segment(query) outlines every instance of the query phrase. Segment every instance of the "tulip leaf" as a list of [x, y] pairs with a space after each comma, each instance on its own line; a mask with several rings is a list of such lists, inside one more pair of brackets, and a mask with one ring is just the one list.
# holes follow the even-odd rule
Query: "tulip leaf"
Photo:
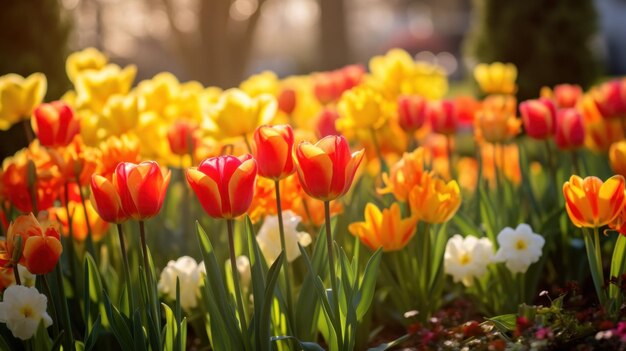
[[456, 226], [459, 233], [464, 236], [473, 235], [477, 237], [482, 237], [483, 234], [479, 227], [474, 224], [467, 216], [465, 213], [459, 211], [453, 216], [452, 221]]
[[487, 236], [492, 242], [496, 242], [496, 223], [495, 216], [496, 212], [500, 213], [499, 211], [495, 211], [493, 204], [485, 189], [481, 188], [479, 189], [480, 195], [480, 211], [482, 224], [484, 225]]
[[272, 336], [271, 341], [276, 342], [280, 341], [284, 341], [288, 340], [294, 342], [300, 347], [298, 348], [304, 351], [321, 351], [325, 350], [318, 344], [313, 342], [305, 342], [301, 341], [295, 337], [291, 336], [276, 336], [278, 337], [273, 337]]
[[271, 345], [270, 324], [271, 326], [270, 316], [274, 294], [274, 290], [277, 284], [283, 262], [285, 258], [285, 252], [282, 251], [269, 269], [267, 277], [267, 282], [264, 293], [264, 300], [262, 300], [261, 312], [256, 322], [260, 325], [258, 338], [260, 341], [261, 350], [271, 350]]
[[356, 316], [359, 321], [363, 318], [368, 311], [374, 296], [377, 278], [378, 276], [379, 268], [382, 258], [382, 249], [378, 249], [371, 257], [368, 261], [365, 268], [362, 280], [361, 280], [358, 292], [357, 301]]
[[108, 325], [109, 323], [105, 309], [102, 303], [103, 299], [103, 285], [100, 276], [100, 274], [94, 259], [89, 253], [85, 253], [84, 262], [84, 307], [84, 315], [86, 326], [86, 330], [90, 330], [93, 326], [95, 318], [92, 317], [91, 304], [95, 304], [100, 311], [97, 312], [96, 316], [102, 316], [101, 324], [104, 326]]
[[488, 318], [487, 321], [493, 324], [498, 331], [503, 335], [511, 331], [515, 330], [516, 326], [516, 314], [507, 314], [503, 315], [497, 316], [490, 318]]
[[99, 315], [93, 325], [89, 332], [86, 336], [84, 342], [85, 347], [85, 351], [89, 351], [95, 346], [100, 334], [102, 331], [101, 319], [102, 315]]
[[207, 324], [208, 324], [207, 332], [212, 348], [219, 351], [226, 350], [231, 350], [229, 332], [226, 327], [224, 319], [221, 318], [221, 313], [216, 304], [215, 298], [211, 296], [212, 290], [207, 286], [208, 282], [206, 276], [203, 279], [203, 286], [201, 289], [201, 295], [206, 307], [206, 314], [208, 318]]
[[[617, 240], [613, 250], [613, 256], [611, 261], [610, 278], [615, 277], [619, 279], [624, 272], [625, 259], [626, 243], [626, 236], [619, 234]], [[619, 287], [615, 284], [609, 284], [609, 297], [613, 299], [617, 299], [620, 295], [620, 291]]]
[[432, 289], [436, 279], [441, 279], [441, 271], [443, 263], [443, 258], [445, 250], [446, 245], [448, 240], [447, 230], [447, 223], [444, 223], [439, 229], [436, 234], [434, 240], [434, 244], [431, 248], [433, 249], [433, 260], [431, 268], [430, 276], [430, 280], [428, 284], [428, 290]]
[[131, 333], [132, 325], [130, 321], [127, 317], [123, 316], [116, 307], [111, 304], [109, 297], [105, 291], [104, 293], [104, 297], [106, 312], [110, 322], [110, 326], [116, 338], [122, 349], [129, 350], [134, 348], [133, 338]]
[[141, 314], [138, 308], [137, 310], [134, 311], [133, 318], [133, 340], [134, 344], [133, 349], [136, 350], [148, 350], [146, 343], [144, 331], [141, 320]]

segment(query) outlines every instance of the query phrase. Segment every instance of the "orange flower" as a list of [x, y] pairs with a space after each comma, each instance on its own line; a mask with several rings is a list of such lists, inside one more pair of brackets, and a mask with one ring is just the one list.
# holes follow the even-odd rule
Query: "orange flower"
[[379, 208], [372, 203], [367, 203], [365, 210], [365, 221], [359, 222], [351, 223], [348, 228], [351, 233], [359, 238], [362, 242], [373, 250], [382, 247], [384, 251], [395, 251], [400, 250], [405, 247], [414, 234], [418, 218], [416, 215], [405, 219], [402, 218], [400, 208], [397, 203], [392, 204], [389, 209], [385, 209], [381, 212]]
[[171, 175], [169, 170], [163, 171], [155, 161], [149, 161], [137, 164], [126, 162], [120, 163], [117, 167], [113, 178], [113, 182], [116, 190], [120, 197], [122, 207], [124, 212], [129, 216], [136, 220], [144, 220], [156, 216], [159, 212], [162, 206], [169, 183]]
[[555, 139], [555, 143], [560, 149], [567, 150], [575, 149], [580, 147], [584, 144], [585, 138], [585, 130], [583, 122], [583, 118], [579, 111], [574, 108], [562, 108], [557, 113], [557, 125]]
[[111, 180], [117, 165], [121, 162], [140, 163], [140, 148], [139, 141], [136, 137], [126, 134], [119, 137], [113, 136], [108, 138], [100, 144], [99, 148], [101, 152], [100, 167], [100, 175]]
[[478, 184], [478, 162], [475, 158], [469, 157], [461, 157], [457, 163], [458, 182], [461, 188], [462, 189], [471, 193], [474, 192]]
[[[7, 235], [6, 250], [1, 261], [8, 262], [9, 266], [16, 267], [18, 263], [24, 265], [32, 274], [45, 274], [50, 272], [54, 268], [60, 257], [62, 250], [59, 233], [54, 227], [48, 226], [44, 231], [39, 223], [32, 213], [25, 215], [18, 216], [14, 222], [10, 225]], [[21, 237], [21, 252], [14, 252], [17, 248], [18, 237]]]
[[456, 181], [452, 180], [446, 184], [443, 180], [436, 178], [431, 173], [423, 173], [418, 184], [412, 188], [409, 194], [409, 202], [411, 207], [412, 213], [418, 216], [420, 220], [429, 223], [442, 223], [448, 221], [456, 212], [461, 204], [461, 196], [459, 187]]
[[276, 126], [261, 126], [256, 129], [254, 133], [254, 142], [253, 153], [258, 165], [258, 173], [260, 176], [274, 180], [280, 180], [294, 173], [295, 167], [293, 160], [292, 152], [294, 141], [294, 134], [292, 128], [288, 125], [278, 125]]
[[[74, 239], [81, 241], [85, 240], [88, 234], [88, 230], [83, 207], [82, 202], [70, 201], [68, 205], [71, 218], [72, 232]], [[85, 203], [87, 210], [87, 214], [89, 221], [89, 226], [92, 230], [93, 240], [98, 241], [101, 239], [108, 230], [109, 224], [102, 219], [92, 204], [90, 200], [86, 199]], [[63, 233], [65, 237], [69, 234], [69, 222], [67, 216], [67, 211], [63, 208], [56, 208], [53, 212], [54, 217], [63, 227]]]
[[[276, 215], [277, 211], [275, 194], [274, 181], [270, 179], [262, 177], [257, 177], [255, 183], [254, 196], [248, 214], [253, 223], [254, 223], [268, 215]], [[280, 179], [281, 198], [281, 204], [283, 211], [290, 210], [297, 212], [294, 208], [301, 205], [301, 197], [306, 196], [303, 191], [299, 183], [297, 175], [293, 174], [281, 180]]]
[[86, 146], [82, 141], [82, 137], [78, 136], [66, 147], [50, 150], [50, 155], [60, 171], [64, 182], [78, 182], [79, 185], [85, 185], [89, 182], [91, 175], [97, 172], [100, 158], [100, 153], [97, 149]]
[[521, 171], [519, 163], [519, 149], [517, 144], [502, 145], [495, 145], [487, 143], [483, 143], [480, 147], [481, 149], [482, 177], [488, 181], [491, 187], [495, 187], [496, 175], [496, 169], [499, 169], [503, 171], [506, 178], [514, 184], [521, 184]]
[[613, 221], [620, 213], [626, 201], [624, 192], [625, 188], [624, 182], [624, 177], [620, 175], [613, 176], [603, 183], [601, 179], [591, 176], [584, 179], [576, 175], [572, 175], [569, 181], [565, 182], [563, 186], [563, 192], [565, 199], [567, 212], [572, 222], [578, 227], [601, 227]]
[[206, 159], [197, 167], [188, 168], [186, 172], [187, 180], [199, 199], [202, 206], [209, 216], [216, 218], [232, 219], [245, 213], [249, 208], [252, 200], [257, 169], [257, 162], [249, 155], [245, 155], [238, 158], [228, 155]]
[[611, 167], [615, 173], [619, 174], [626, 177], [626, 141], [622, 140], [611, 145], [609, 152], [609, 158]]
[[601, 152], [607, 152], [612, 144], [625, 138], [621, 120], [616, 118], [604, 119], [596, 104], [591, 96], [585, 95], [581, 100], [577, 107], [583, 117], [586, 136], [585, 145], [593, 150]]
[[306, 193], [315, 198], [324, 201], [333, 200], [344, 195], [350, 188], [356, 172], [362, 160], [364, 151], [361, 150], [351, 154], [347, 140], [342, 136], [328, 136], [313, 144], [306, 142], [301, 142], [294, 151], [295, 161], [299, 176], [301, 185]]
[[278, 109], [288, 115], [290, 115], [294, 110], [296, 106], [297, 99], [297, 95], [295, 90], [290, 88], [284, 88], [279, 94], [277, 98], [278, 105]]
[[516, 100], [513, 96], [507, 95], [490, 95], [485, 100], [482, 108], [476, 112], [474, 123], [475, 131], [475, 136], [477, 140], [484, 140], [490, 143], [500, 143], [508, 141], [520, 132], [521, 122], [515, 115], [516, 111]]
[[67, 146], [80, 131], [80, 120], [75, 116], [74, 112], [69, 105], [62, 101], [55, 101], [51, 103], [44, 103], [38, 106], [33, 113], [32, 126], [42, 146], [52, 147]]
[[590, 93], [599, 111], [604, 118], [610, 118], [619, 117], [626, 113], [626, 94], [621, 90], [626, 89], [626, 86], [618, 78], [604, 83], [592, 89]]
[[554, 86], [554, 98], [558, 107], [561, 108], [568, 108], [575, 107], [578, 101], [582, 95], [582, 89], [579, 85], [562, 84]]
[[421, 176], [424, 171], [424, 148], [420, 147], [410, 153], [404, 153], [402, 159], [392, 166], [389, 174], [386, 173], [382, 175], [385, 187], [377, 191], [381, 194], [393, 193], [395, 197], [398, 201], [407, 202], [409, 191], [421, 180]]
[[112, 181], [100, 175], [92, 175], [91, 190], [93, 207], [98, 214], [100, 218], [107, 222], [120, 223], [128, 220], [129, 216], [125, 213], [121, 203], [120, 197]]

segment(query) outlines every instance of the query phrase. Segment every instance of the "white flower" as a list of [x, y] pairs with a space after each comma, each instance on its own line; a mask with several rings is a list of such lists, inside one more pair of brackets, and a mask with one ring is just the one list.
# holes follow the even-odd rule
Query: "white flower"
[[22, 285], [29, 287], [34, 287], [36, 282], [36, 275], [33, 274], [28, 271], [25, 266], [19, 265], [18, 266], [18, 270], [20, 278]]
[[[278, 221], [278, 216], [267, 216], [256, 238], [260, 248], [268, 264], [271, 265], [277, 258], [281, 251], [280, 235]], [[289, 210], [283, 212], [283, 221], [285, 234], [286, 256], [287, 260], [291, 262], [301, 255], [298, 247], [298, 243], [304, 247], [308, 246], [312, 241], [310, 235], [305, 232], [297, 232], [296, 228], [302, 219]]]
[[47, 298], [44, 294], [40, 294], [36, 288], [19, 285], [14, 285], [7, 288], [4, 293], [2, 302], [0, 302], [0, 322], [4, 322], [15, 337], [24, 340], [30, 339], [35, 333], [42, 319], [45, 327], [52, 325], [52, 318], [46, 313], [47, 305]]
[[471, 286], [473, 282], [474, 277], [478, 278], [486, 274], [487, 266], [491, 261], [493, 257], [493, 246], [490, 240], [486, 238], [478, 238], [474, 236], [468, 236], [464, 238], [460, 235], [456, 234], [447, 241], [444, 256], [444, 269], [446, 273], [452, 275], [454, 282], [461, 282], [466, 286]]
[[[250, 284], [251, 278], [251, 267], [250, 262], [248, 257], [243, 255], [236, 258], [236, 262], [238, 273], [240, 280], [242, 290], [247, 290]], [[231, 266], [230, 259], [228, 259], [225, 264], [226, 264], [226, 270], [231, 273]]]
[[499, 262], [505, 262], [507, 268], [513, 273], [525, 273], [530, 265], [538, 261], [542, 254], [542, 249], [545, 243], [545, 239], [541, 235], [534, 233], [531, 227], [527, 224], [522, 223], [518, 225], [516, 229], [508, 227], [504, 228], [497, 236], [497, 240], [500, 247], [496, 254], [494, 261]]
[[197, 306], [197, 298], [199, 294], [200, 278], [200, 268], [195, 260], [188, 256], [181, 256], [177, 261], [170, 260], [161, 273], [158, 285], [159, 292], [165, 295], [172, 300], [176, 300], [176, 279], [178, 276], [180, 287], [180, 304], [183, 309], [188, 310]]

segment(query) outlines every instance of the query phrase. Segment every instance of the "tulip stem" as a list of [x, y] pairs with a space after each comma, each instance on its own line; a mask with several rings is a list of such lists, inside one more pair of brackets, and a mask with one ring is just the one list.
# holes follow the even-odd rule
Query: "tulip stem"
[[27, 139], [29, 144], [32, 143], [33, 139], [34, 139], [31, 128], [27, 119], [23, 119], [22, 122], [26, 138]]
[[[286, 256], [287, 256], [287, 250], [285, 238], [285, 233], [283, 220], [281, 199], [280, 192], [280, 184], [279, 180], [275, 180], [275, 193], [276, 197], [277, 213], [279, 228], [281, 247]], [[292, 327], [293, 320], [293, 300], [291, 291], [289, 271], [288, 261], [287, 257], [283, 261], [283, 267], [284, 279], [286, 288], [287, 302], [287, 317], [288, 325]]]
[[545, 139], [544, 144], [546, 149], [548, 166], [552, 180], [552, 190], [554, 190], [557, 194], [558, 196], [558, 191], [556, 191], [557, 187], [557, 182], [556, 167], [554, 162], [554, 158], [552, 152], [549, 139]]
[[384, 159], [381, 148], [378, 141], [374, 128], [370, 128], [370, 130], [373, 142], [377, 156], [380, 161], [380, 173], [381, 175], [389, 170]]
[[594, 235], [593, 240], [587, 230], [583, 234], [588, 260], [596, 292], [601, 305], [605, 306], [606, 302], [606, 297], [603, 290], [603, 284], [604, 282], [601, 256], [601, 252], [598, 228], [594, 227]]
[[121, 223], [117, 223], [117, 228], [119, 239], [121, 252], [123, 261], [124, 271], [127, 288], [127, 292], [129, 299], [130, 311], [129, 316], [133, 316], [135, 308], [135, 304], [132, 289], [130, 272], [130, 268], [127, 255], [125, 240], [123, 234], [123, 229]]
[[48, 296], [49, 302], [51, 306], [52, 319], [54, 320], [53, 327], [53, 335], [55, 339], [59, 334], [59, 318], [54, 299], [47, 279], [47, 274], [41, 275], [42, 279], [42, 284], [45, 290], [46, 295]]
[[73, 279], [76, 279], [77, 275], [76, 274], [77, 271], [75, 263], [75, 252], [73, 231], [72, 222], [72, 217], [69, 208], [69, 185], [66, 181], [64, 188], [65, 204], [65, 209], [67, 218], [68, 228], [68, 234], [69, 246], [68, 244], [69, 253], [68, 251], [69, 257], [68, 257], [70, 264], [70, 272]]
[[580, 167], [578, 155], [576, 150], [572, 150], [571, 152], [573, 169], [574, 173], [580, 176], [584, 176], [580, 173]]
[[453, 166], [453, 143], [452, 136], [448, 135], [446, 135], [446, 143], [448, 158], [448, 162], [449, 174], [451, 179], [455, 179], [455, 172]]
[[61, 303], [63, 315], [63, 322], [65, 329], [64, 338], [65, 340], [64, 349], [70, 350], [74, 349], [74, 340], [72, 331], [72, 327], [67, 299], [65, 294], [63, 278], [63, 274], [61, 268], [61, 261], [59, 260], [55, 267], [55, 271], [57, 287]]
[[339, 348], [342, 348], [343, 343], [342, 340], [341, 319], [339, 307], [339, 291], [337, 287], [337, 282], [335, 268], [333, 244], [331, 229], [330, 204], [330, 200], [325, 200], [324, 203], [325, 217], [326, 235], [329, 263], [330, 280], [331, 284], [334, 313], [336, 330], [335, 330]]
[[13, 271], [15, 279], [16, 285], [22, 285], [21, 280], [19, 273], [19, 271], [17, 263], [13, 265]]
[[[160, 316], [159, 311], [160, 305], [159, 301], [152, 301], [151, 296], [156, 296], [156, 292], [154, 292], [155, 285], [153, 276], [152, 275], [152, 270], [150, 267], [149, 262], [148, 249], [145, 237], [145, 230], [144, 221], [140, 220], [139, 222], [140, 234], [140, 238], [142, 249], [144, 265], [144, 271], [147, 278], [148, 289], [146, 289], [148, 293], [149, 298], [148, 298], [151, 306], [154, 320], [158, 321], [160, 324]], [[158, 327], [157, 330], [158, 333]]]
[[80, 196], [87, 229], [87, 235], [86, 242], [87, 250], [94, 259], [95, 261], [96, 257], [95, 250], [93, 240], [91, 225], [90, 226], [88, 211], [86, 205], [85, 196], [81, 185], [79, 181], [79, 177], [80, 176], [76, 175], [76, 182], [78, 186], [79, 190], [79, 194]]
[[234, 244], [234, 219], [227, 219], [227, 223], [229, 246], [230, 262], [231, 266], [232, 276], [234, 287], [234, 292], [236, 299], [238, 311], [240, 318], [241, 328], [243, 334], [247, 333], [247, 326], [246, 317], [241, 291], [238, 270], [236, 260], [236, 256]]
[[242, 137], [245, 143], [249, 153], [252, 153], [252, 149], [247, 137], [246, 134], [243, 134]]

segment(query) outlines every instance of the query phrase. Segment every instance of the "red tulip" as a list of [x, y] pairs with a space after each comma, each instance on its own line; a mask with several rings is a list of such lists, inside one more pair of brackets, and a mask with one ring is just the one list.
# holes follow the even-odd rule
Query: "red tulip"
[[277, 99], [278, 105], [279, 110], [283, 112], [288, 115], [292, 113], [295, 108], [296, 104], [296, 98], [297, 98], [295, 90], [288, 88], [281, 91]]
[[579, 85], [562, 84], [554, 86], [554, 98], [558, 107], [561, 108], [570, 108], [575, 107], [578, 101], [582, 96], [582, 89]]
[[129, 216], [124, 212], [119, 195], [113, 183], [103, 176], [93, 174], [91, 183], [92, 203], [96, 211], [103, 220], [107, 222], [120, 223], [129, 219]]
[[442, 100], [438, 101], [432, 102], [426, 107], [427, 117], [430, 122], [434, 132], [446, 135], [450, 135], [456, 133], [457, 123], [457, 118], [454, 103], [448, 100]]
[[574, 149], [580, 147], [584, 144], [585, 132], [582, 116], [579, 111], [573, 108], [560, 109], [557, 114], [557, 127], [555, 137], [555, 144], [561, 149]]
[[413, 132], [420, 128], [424, 125], [426, 118], [426, 111], [427, 101], [423, 97], [415, 95], [416, 96], [409, 96], [403, 95], [399, 97], [397, 102], [398, 106], [397, 113], [398, 111], [398, 121], [400, 126], [406, 131]]
[[626, 92], [622, 90], [626, 90], [626, 85], [619, 80], [612, 80], [601, 85], [592, 90], [591, 94], [599, 111], [604, 118], [608, 118], [617, 117], [626, 112]]
[[331, 135], [337, 135], [339, 134], [335, 126], [336, 122], [339, 117], [337, 110], [331, 107], [326, 107], [319, 114], [317, 119], [316, 128], [320, 137], [325, 137]]
[[257, 162], [248, 154], [238, 158], [230, 155], [210, 158], [202, 161], [198, 167], [187, 168], [186, 175], [187, 181], [196, 194], [202, 206], [209, 216], [216, 218], [232, 219], [245, 213], [250, 206], [253, 197], [255, 180], [257, 172]]
[[144, 220], [156, 216], [161, 209], [170, 179], [171, 172], [163, 173], [157, 162], [151, 161], [136, 164], [127, 162], [121, 162], [117, 167], [113, 177], [114, 185], [120, 197], [122, 207], [124, 212], [129, 216], [137, 220]]
[[180, 120], [171, 125], [167, 133], [167, 137], [171, 152], [180, 156], [189, 154], [193, 152], [198, 141], [198, 138], [196, 134], [197, 125], [193, 122], [185, 120]]
[[556, 108], [553, 101], [547, 98], [541, 98], [534, 100], [528, 100], [520, 104], [520, 109], [525, 130], [529, 136], [535, 139], [545, 139], [553, 135], [556, 130]]
[[254, 133], [254, 157], [258, 162], [258, 174], [263, 177], [275, 180], [280, 180], [290, 175], [295, 172], [295, 166], [293, 161], [292, 152], [294, 141], [294, 136], [292, 128], [288, 125], [278, 125], [276, 126], [261, 126], [256, 129]]
[[350, 188], [359, 165], [363, 157], [363, 150], [351, 154], [348, 143], [343, 136], [328, 136], [313, 144], [305, 141], [300, 143], [294, 152], [296, 164], [301, 184], [306, 193], [313, 197], [324, 201], [333, 200], [345, 194]]
[[80, 131], [80, 121], [75, 115], [71, 107], [64, 102], [60, 101], [55, 101], [50, 103], [44, 103], [38, 106], [33, 113], [32, 126], [42, 146], [53, 147], [58, 147], [67, 146]]
[[59, 233], [54, 227], [49, 226], [42, 235], [32, 236], [26, 240], [23, 253], [25, 260], [25, 266], [30, 273], [39, 275], [49, 273], [54, 269], [62, 253], [62, 246]]

